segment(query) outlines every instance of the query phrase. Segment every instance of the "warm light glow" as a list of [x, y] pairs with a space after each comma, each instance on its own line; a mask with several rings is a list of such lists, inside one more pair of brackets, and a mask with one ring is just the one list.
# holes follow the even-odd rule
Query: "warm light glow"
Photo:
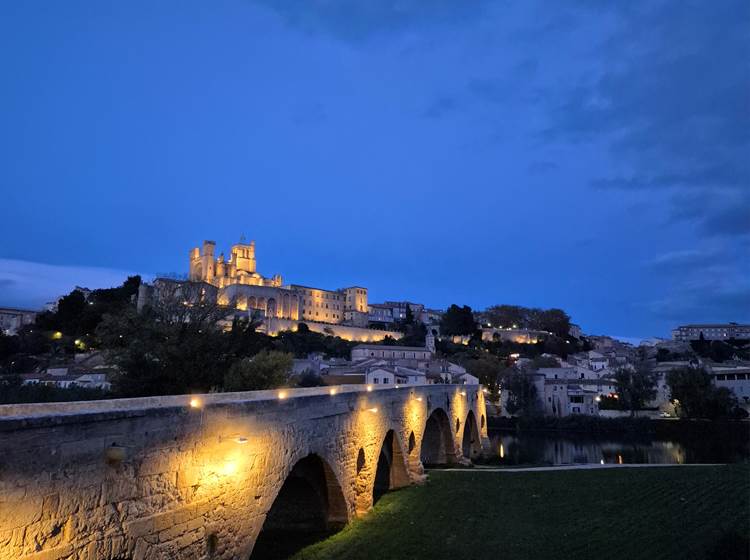
[[278, 397], [279, 399], [283, 399], [287, 398], [287, 393], [284, 391], [282, 391], [278, 393]]
[[596, 402], [600, 402], [601, 401], [601, 397], [600, 396], [596, 396], [595, 399]]
[[466, 391], [462, 391], [459, 393], [463, 396], [466, 396], [467, 392], [466, 394]]
[[395, 388], [398, 389], [399, 387], [399, 385], [395, 385]]
[[489, 392], [487, 388], [483, 388], [482, 391], [485, 395], [486, 394]]
[[58, 331], [57, 331], [53, 333], [52, 338], [56, 340], [58, 340], [62, 338], [63, 334], [62, 332]]
[[190, 401], [190, 407], [195, 408], [200, 408], [202, 404], [199, 398], [193, 397]]
[[623, 459], [621, 455], [618, 455], [618, 464], [623, 464]]
[[228, 476], [235, 474], [237, 472], [238, 468], [237, 462], [233, 460], [227, 460], [220, 469], [219, 472], [221, 475]]
[[368, 409], [368, 410], [373, 413], [377, 413], [378, 412], [378, 408], [376, 407], [375, 407]]
[[512, 353], [511, 355], [510, 353], [510, 358], [515, 359], [521, 358], [519, 353]]
[[505, 454], [504, 447], [502, 443], [501, 443], [499, 447], [499, 454], [500, 458], [504, 458]]
[[416, 400], [421, 402], [423, 399], [422, 397], [417, 397]]
[[337, 392], [338, 391], [334, 388], [332, 388], [329, 390], [329, 394], [332, 396], [336, 394]]
[[373, 389], [372, 385], [367, 385], [367, 388], [366, 388], [368, 392], [371, 392]]

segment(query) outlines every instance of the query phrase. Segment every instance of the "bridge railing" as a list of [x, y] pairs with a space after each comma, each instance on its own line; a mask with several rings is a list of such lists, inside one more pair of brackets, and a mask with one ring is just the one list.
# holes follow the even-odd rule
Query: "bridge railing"
[[264, 401], [346, 393], [392, 390], [398, 391], [421, 387], [430, 387], [434, 385], [369, 385], [357, 384], [303, 388], [283, 388], [271, 390], [197, 394], [191, 394], [81, 401], [45, 403], [29, 403], [0, 405], [0, 419], [47, 417], [91, 413], [136, 411], [146, 409], [181, 407], [201, 407], [224, 403]]

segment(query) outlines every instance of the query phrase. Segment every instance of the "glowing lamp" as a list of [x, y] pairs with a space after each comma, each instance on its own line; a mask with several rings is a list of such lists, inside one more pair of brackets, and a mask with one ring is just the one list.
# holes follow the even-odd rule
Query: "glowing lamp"
[[368, 409], [368, 410], [373, 413], [377, 413], [378, 412], [378, 408], [376, 407], [375, 407]]
[[416, 400], [420, 402], [422, 402], [423, 398], [421, 397], [417, 397]]
[[337, 391], [335, 388], [331, 388], [329, 391], [329, 393], [331, 396], [336, 395]]
[[200, 408], [202, 404], [199, 398], [194, 397], [190, 400], [189, 404], [191, 408]]
[[282, 400], [287, 398], [287, 393], [284, 391], [282, 391], [278, 393], [278, 397], [281, 401]]
[[466, 394], [466, 391], [462, 391], [459, 393], [463, 396], [466, 396], [467, 392]]
[[368, 392], [371, 392], [373, 389], [372, 385], [367, 385], [367, 387], [366, 388]]

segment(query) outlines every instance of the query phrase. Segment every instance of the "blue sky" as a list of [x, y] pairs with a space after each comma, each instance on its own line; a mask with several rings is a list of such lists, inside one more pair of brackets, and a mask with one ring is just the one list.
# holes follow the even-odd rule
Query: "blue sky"
[[264, 274], [282, 273], [287, 281], [330, 288], [354, 284], [369, 286], [371, 300], [409, 299], [440, 308], [456, 302], [478, 308], [497, 303], [565, 308], [587, 332], [629, 336], [666, 335], [674, 324], [690, 321], [750, 321], [750, 4], [742, 0], [710, 2], [668, 0], [604, 3], [582, 0], [568, 2], [362, 1], [3, 2], [0, 6], [0, 62], [4, 76], [0, 96], [0, 305], [36, 306], [77, 284], [109, 285], [126, 272], [186, 272], [188, 250], [208, 237], [225, 249], [243, 234], [256, 240], [259, 269]]

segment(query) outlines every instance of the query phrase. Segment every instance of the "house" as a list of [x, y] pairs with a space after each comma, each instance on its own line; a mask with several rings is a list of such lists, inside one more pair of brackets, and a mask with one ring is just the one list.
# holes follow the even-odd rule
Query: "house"
[[598, 403], [599, 393], [595, 390], [586, 389], [574, 380], [558, 379], [546, 379], [544, 383], [543, 403], [546, 416], [562, 417], [575, 414], [592, 415], [599, 415]]
[[37, 311], [13, 308], [0, 308], [0, 333], [8, 335], [15, 335], [25, 325], [33, 324], [38, 313]]
[[432, 359], [433, 355], [432, 351], [424, 347], [417, 347], [395, 346], [367, 344], [361, 344], [356, 346], [352, 349], [351, 356], [352, 361], [356, 361], [371, 358], [378, 358], [395, 360], [400, 359], [427, 360]]
[[109, 379], [109, 370], [93, 370], [73, 371], [66, 367], [60, 368], [48, 368], [46, 372], [23, 374], [21, 376], [23, 385], [30, 385], [35, 384], [48, 385], [66, 389], [76, 387], [80, 387], [94, 389], [110, 390], [111, 386]]

